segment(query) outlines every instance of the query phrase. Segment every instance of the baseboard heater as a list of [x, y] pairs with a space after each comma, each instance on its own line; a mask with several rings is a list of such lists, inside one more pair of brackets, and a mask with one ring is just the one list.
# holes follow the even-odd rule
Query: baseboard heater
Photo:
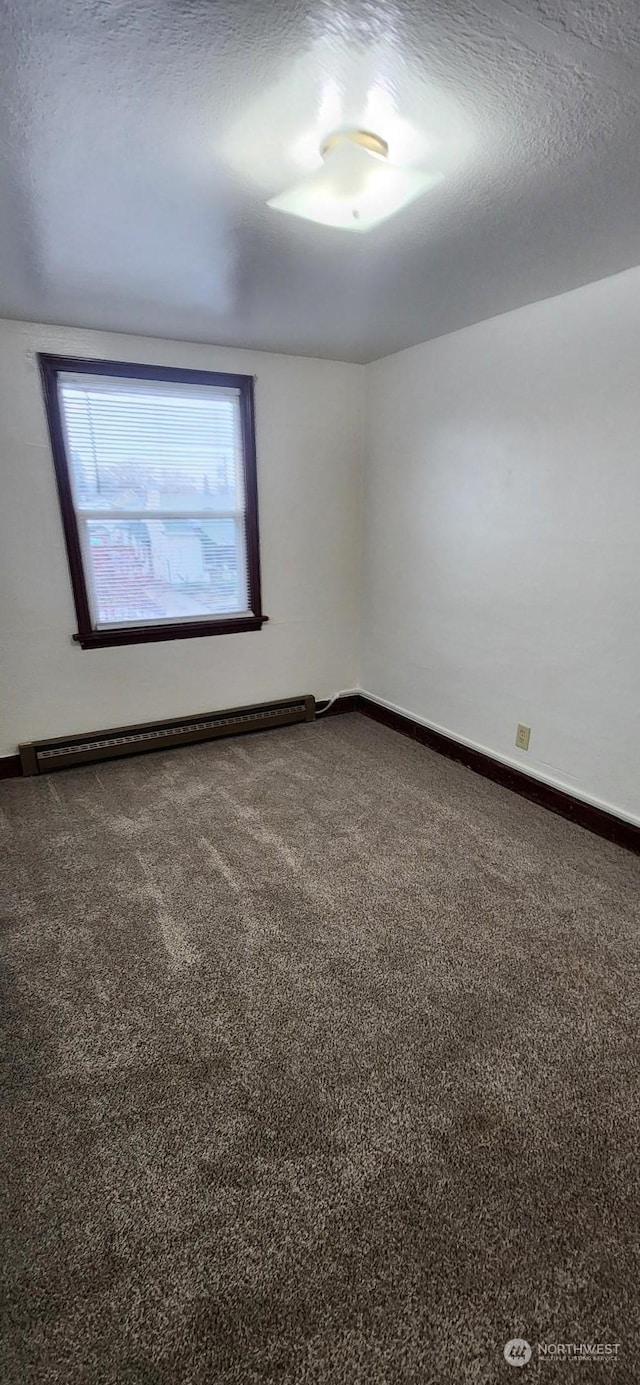
[[19, 745], [19, 751], [23, 775], [42, 774], [91, 762], [169, 748], [235, 734], [264, 730], [315, 719], [315, 698], [310, 695], [283, 701], [184, 718], [117, 728]]

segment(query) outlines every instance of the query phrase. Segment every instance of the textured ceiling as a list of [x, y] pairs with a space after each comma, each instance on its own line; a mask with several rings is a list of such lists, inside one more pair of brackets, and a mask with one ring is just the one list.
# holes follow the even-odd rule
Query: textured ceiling
[[[154, 0], [4, 0], [0, 25], [2, 128], [0, 132], [0, 315], [364, 361], [640, 263], [640, 5], [635, 0], [379, 0]], [[265, 201], [316, 162], [321, 137], [343, 124], [366, 124], [388, 140], [392, 158], [442, 170], [442, 184], [404, 212], [363, 237], [294, 220], [267, 208]]]

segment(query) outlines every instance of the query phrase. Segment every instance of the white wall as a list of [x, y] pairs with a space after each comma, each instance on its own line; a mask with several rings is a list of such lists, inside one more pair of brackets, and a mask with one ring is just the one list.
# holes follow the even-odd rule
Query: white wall
[[[310, 692], [319, 697], [357, 686], [361, 505], [363, 366], [0, 321], [0, 724], [0, 755], [13, 753], [21, 740], [202, 711]], [[260, 632], [82, 651], [71, 640], [76, 624], [35, 352], [39, 350], [256, 374], [256, 426], [264, 609], [270, 619]]]
[[[365, 495], [364, 617], [361, 686], [379, 699], [576, 794], [640, 822], [640, 268], [565, 295], [533, 305], [382, 360], [368, 368], [368, 435]], [[516, 722], [533, 727], [529, 754], [514, 749]]]

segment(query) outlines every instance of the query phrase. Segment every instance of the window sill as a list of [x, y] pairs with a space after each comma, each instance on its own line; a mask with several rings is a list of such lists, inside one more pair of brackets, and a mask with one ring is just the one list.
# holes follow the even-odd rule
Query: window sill
[[251, 615], [236, 618], [228, 617], [222, 619], [188, 623], [187, 622], [154, 626], [126, 627], [121, 629], [101, 630], [74, 634], [73, 641], [85, 649], [99, 648], [218, 635], [224, 635], [259, 630], [269, 617]]

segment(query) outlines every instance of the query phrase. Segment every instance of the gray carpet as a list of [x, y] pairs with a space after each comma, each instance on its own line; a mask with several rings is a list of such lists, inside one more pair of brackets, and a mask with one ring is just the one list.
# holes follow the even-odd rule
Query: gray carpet
[[[638, 915], [640, 860], [356, 714], [296, 728], [1, 785], [6, 894], [4, 913], [6, 1209], [4, 1381], [10, 1382], [333, 1385], [434, 1385], [526, 1379], [632, 1382], [640, 1377], [638, 1298]], [[537, 1362], [537, 1343], [620, 1342], [615, 1362]], [[503, 1360], [503, 1343], [522, 1335], [535, 1351], [521, 1376]]]

